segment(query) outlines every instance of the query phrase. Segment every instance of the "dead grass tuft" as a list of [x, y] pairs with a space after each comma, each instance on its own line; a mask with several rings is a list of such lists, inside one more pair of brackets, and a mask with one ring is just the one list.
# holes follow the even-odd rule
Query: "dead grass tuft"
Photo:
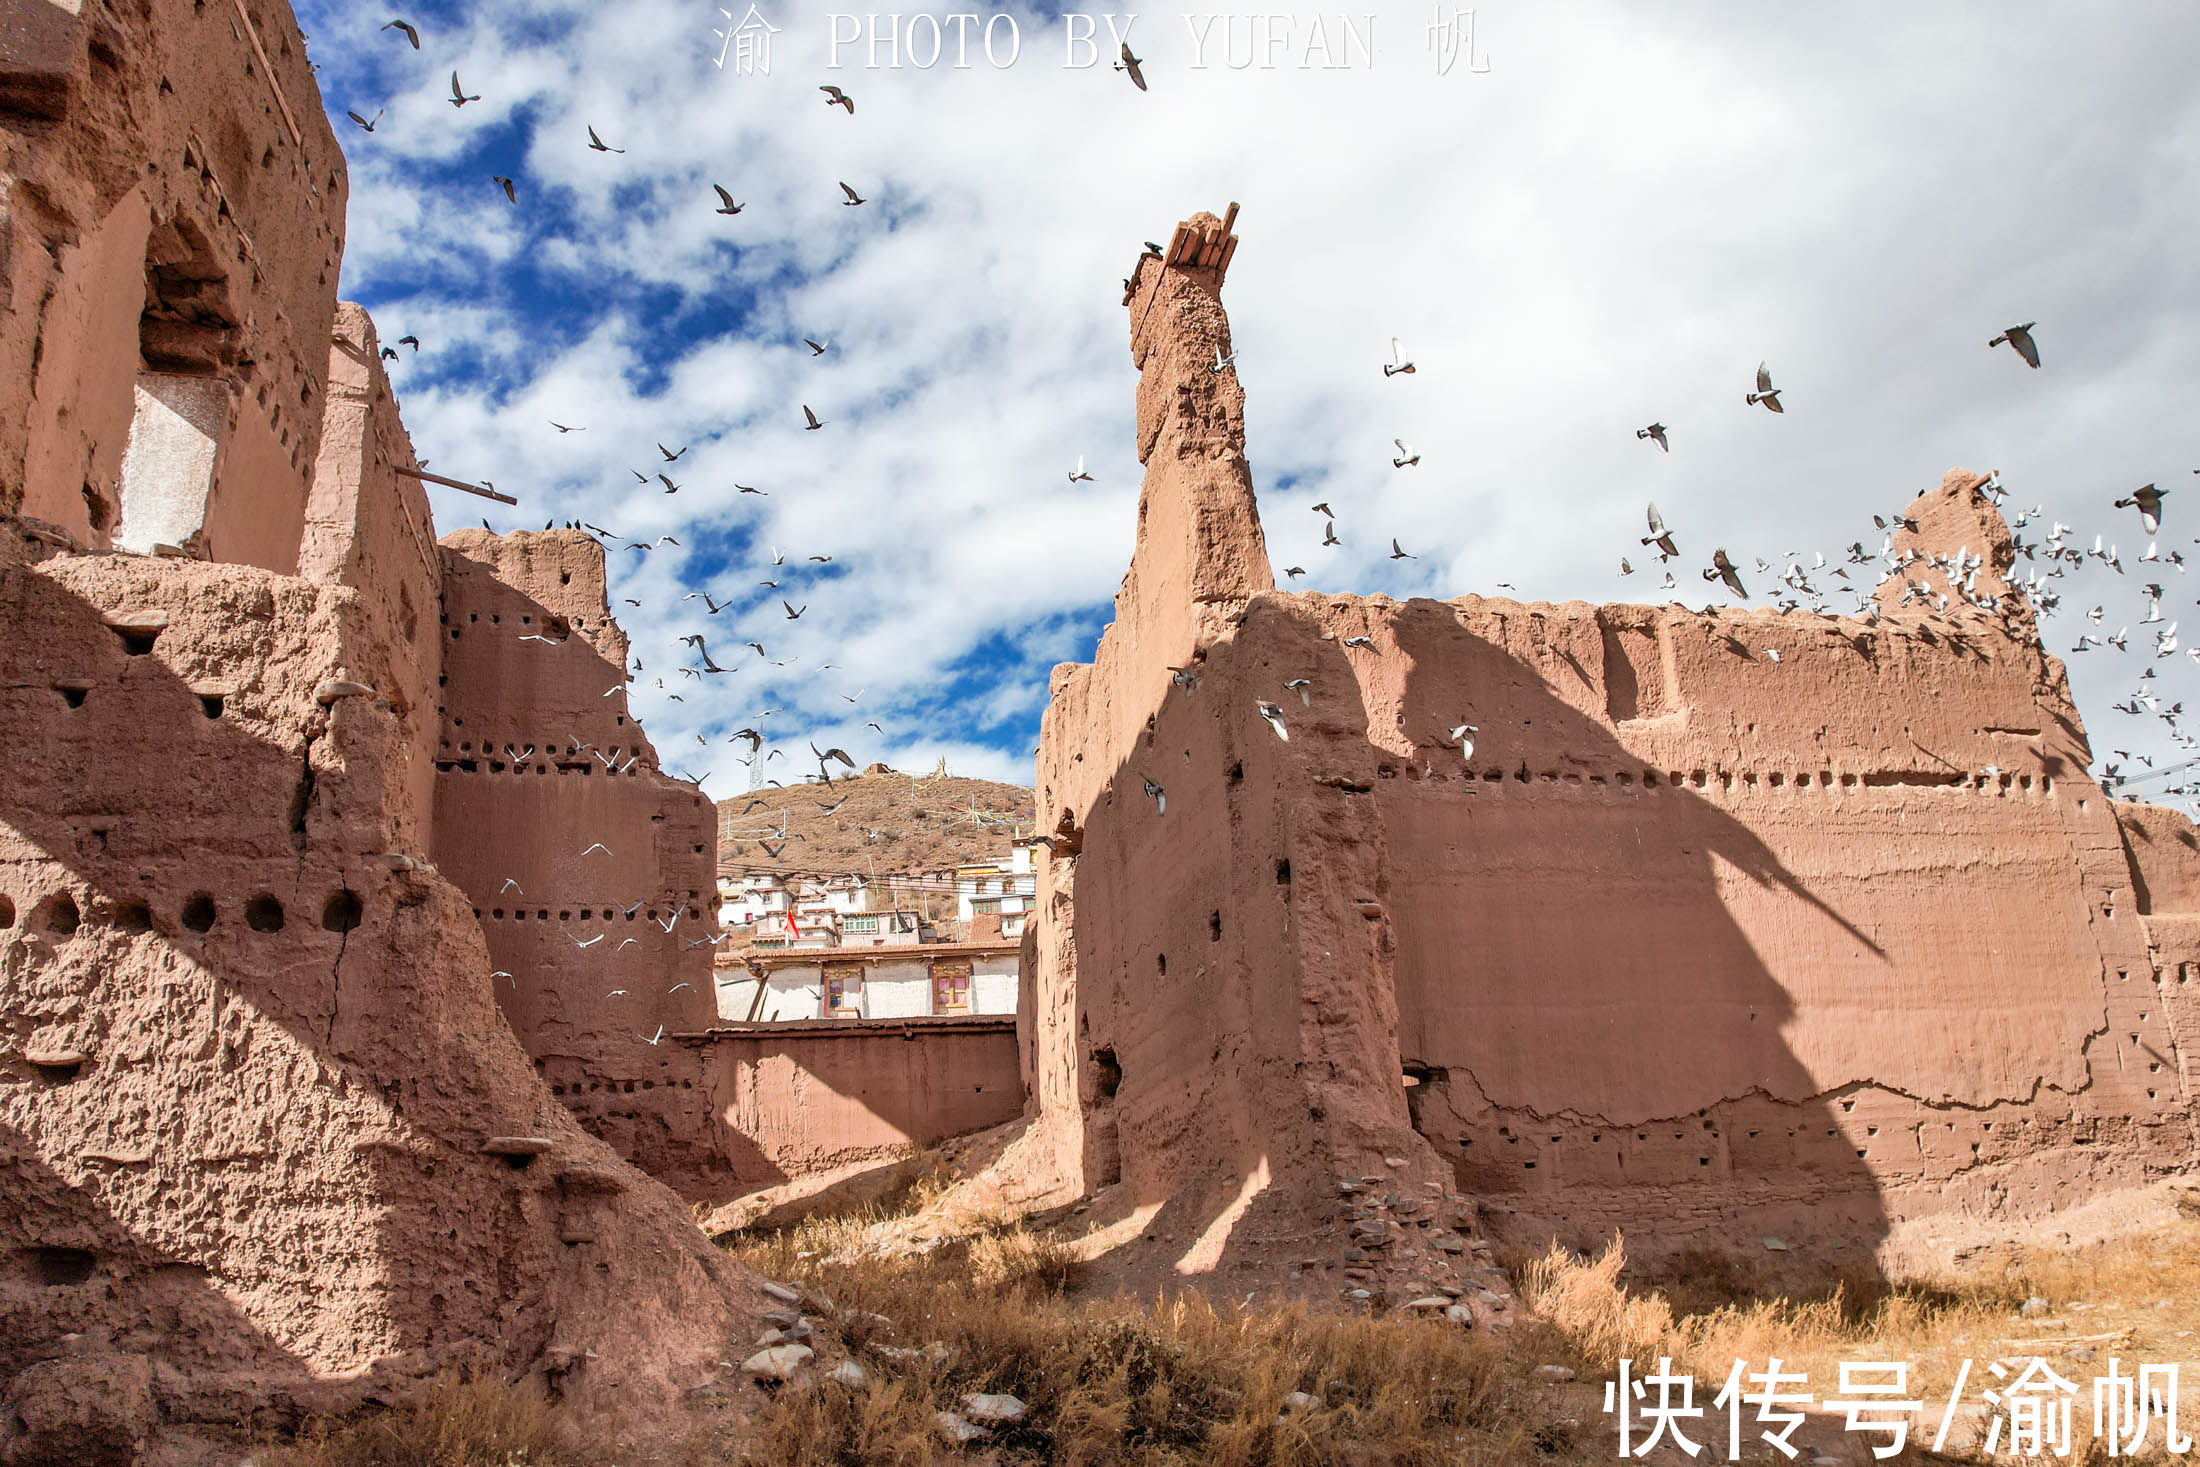
[[591, 1449], [579, 1442], [567, 1415], [528, 1385], [511, 1385], [488, 1372], [449, 1373], [430, 1384], [415, 1400], [395, 1410], [341, 1424], [315, 1423], [294, 1446], [275, 1450], [268, 1459], [277, 1467], [586, 1467], [597, 1459]]

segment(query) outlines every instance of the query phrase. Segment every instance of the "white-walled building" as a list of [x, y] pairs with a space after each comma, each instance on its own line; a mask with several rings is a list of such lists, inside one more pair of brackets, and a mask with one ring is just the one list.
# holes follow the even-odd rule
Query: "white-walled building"
[[846, 949], [826, 953], [750, 951], [742, 961], [718, 972], [718, 1003], [721, 1020], [765, 1022], [829, 1018], [882, 1019], [963, 1015], [1014, 1016], [1019, 1002], [1019, 946], [1005, 942]]
[[1029, 845], [1015, 845], [1006, 860], [971, 864], [956, 868], [957, 919], [967, 923], [975, 917], [999, 916], [1003, 937], [1019, 938], [1035, 902], [1036, 878]]

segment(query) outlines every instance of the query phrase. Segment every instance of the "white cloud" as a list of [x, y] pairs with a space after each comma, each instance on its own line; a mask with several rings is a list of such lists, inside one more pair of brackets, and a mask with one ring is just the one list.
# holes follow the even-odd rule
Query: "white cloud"
[[[1194, 209], [1244, 203], [1229, 288], [1253, 463], [1276, 565], [1305, 565], [1303, 587], [1449, 596], [1514, 583], [1524, 597], [1651, 597], [1656, 576], [1615, 577], [1655, 497], [1684, 544], [1683, 597], [1703, 602], [1695, 568], [1722, 542], [1738, 559], [1844, 546], [1955, 464], [2000, 469], [2017, 502], [2142, 550], [2136, 521], [2107, 502], [2150, 478], [2172, 487], [2171, 529], [2200, 518], [2186, 403], [2200, 358], [2190, 166], [2200, 115], [2177, 61], [2200, 35], [2200, 15], [2161, 6], [2096, 26], [2004, 9], [1823, 10], [1562, 3], [1477, 6], [1484, 74], [1432, 75], [1423, 5], [1380, 4], [1373, 71], [1194, 71], [1180, 6], [1141, 13], [1134, 36], [1152, 89], [1058, 65], [1059, 30], [1024, 10], [1025, 58], [1011, 71], [826, 71], [824, 9], [764, 6], [782, 29], [768, 79], [716, 70], [713, 3], [481, 3], [417, 55], [345, 7], [305, 6], [330, 105], [391, 109], [371, 138], [342, 123], [355, 180], [345, 288], [374, 300], [384, 333], [419, 330], [430, 351], [396, 370], [409, 428], [440, 470], [495, 480], [525, 503], [500, 526], [576, 518], [684, 546], [622, 556], [621, 615], [646, 666], [633, 700], [668, 756], [710, 734], [714, 792], [746, 782], [722, 735], [765, 705], [792, 736], [817, 728], [857, 753], [1023, 777], [1048, 661], [1090, 655], [1064, 629], [1097, 627], [1129, 554], [1138, 481], [1120, 280], [1140, 248]], [[2165, 726], [2112, 713], [2143, 659], [2072, 659], [2097, 746], [2161, 750]], [[743, 670], [673, 704], [676, 635], [696, 628], [802, 659], [780, 671], [742, 650]], [[667, 585], [708, 531], [753, 533], [756, 552], [700, 584], [754, 599], [712, 621]], [[1018, 649], [992, 690], [943, 708], [948, 672], [997, 637]], [[2089, 573], [2067, 600], [2138, 623], [2140, 574]], [[2011, 321], [2037, 319], [2046, 368], [2033, 374], [1985, 339]], [[661, 442], [693, 444], [672, 497], [634, 483]], [[1782, 419], [1741, 403], [1760, 358], [1787, 392]], [[782, 590], [808, 613], [790, 624], [762, 580], [772, 543], [790, 552]], [[1345, 547], [1322, 550], [1315, 498], [1335, 506]], [[1394, 333], [1420, 366], [1412, 377], [1380, 376]], [[443, 99], [452, 65], [484, 101], [456, 111]], [[833, 705], [858, 686], [884, 740]], [[1670, 458], [1632, 436], [1654, 417], [1672, 427]], [[508, 206], [486, 176], [519, 168], [521, 207]], [[2166, 687], [2199, 690], [2183, 656], [2161, 663]], [[439, 495], [446, 525], [474, 522], [475, 502]], [[1390, 468], [1393, 435], [1422, 451], [1418, 469]], [[828, 79], [856, 96], [855, 117], [823, 104]], [[2047, 634], [2059, 654], [2076, 638], [2067, 612]], [[713, 179], [749, 208], [718, 217]], [[585, 148], [590, 123], [625, 156]], [[841, 178], [873, 202], [841, 207]], [[1098, 482], [1066, 482], [1079, 453]], [[1419, 560], [1384, 560], [1394, 534]], [[804, 401], [832, 423], [802, 431]]]

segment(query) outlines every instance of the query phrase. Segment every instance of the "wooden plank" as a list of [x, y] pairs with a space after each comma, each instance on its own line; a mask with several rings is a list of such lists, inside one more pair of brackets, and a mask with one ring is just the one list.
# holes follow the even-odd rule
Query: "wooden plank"
[[1218, 236], [1228, 236], [1234, 227], [1234, 223], [1239, 211], [1239, 204], [1233, 200], [1228, 207], [1217, 232]]
[[1218, 272], [1226, 273], [1238, 243], [1238, 238], [1233, 234], [1226, 239], [1217, 267]]
[[515, 497], [479, 485], [453, 479], [414, 468], [393, 466], [393, 473], [455, 489], [510, 505], [517, 505], [519, 501]]
[[303, 149], [303, 138], [246, 8], [243, 0], [232, 0], [246, 37], [256, 57], [295, 145]]

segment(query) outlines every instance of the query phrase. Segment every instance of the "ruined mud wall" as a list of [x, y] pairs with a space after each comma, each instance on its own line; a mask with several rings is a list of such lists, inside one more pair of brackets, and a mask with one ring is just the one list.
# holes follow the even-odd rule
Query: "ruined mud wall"
[[498, 999], [548, 1084], [589, 1129], [653, 1174], [698, 1197], [723, 1186], [728, 1164], [697, 1059], [666, 1036], [708, 1027], [717, 1017], [709, 937], [715, 932], [715, 809], [695, 786], [660, 772], [656, 752], [625, 708], [627, 642], [607, 612], [603, 546], [585, 533], [556, 531], [502, 536], [463, 530], [443, 539], [441, 728], [436, 755], [436, 862], [473, 898], [499, 977]]
[[[1243, 469], [1230, 476], [1235, 405], [1209, 395], [1220, 308], [1170, 309], [1214, 282], [1147, 258], [1129, 300], [1148, 470], [1133, 568], [1093, 665], [1056, 669], [1039, 765], [1041, 825], [1058, 837], [1041, 879], [1028, 1066], [1039, 1123], [1025, 1171], [1064, 1189], [1127, 1182], [1189, 1268], [1208, 1256], [1328, 1252], [1361, 1277], [1428, 1271], [1461, 1192], [1500, 1230], [1756, 1245], [1767, 1234], [1822, 1257], [1870, 1246], [1899, 1218], [1942, 1210], [2035, 1213], [2192, 1162], [2192, 1097], [2177, 1067], [2193, 1018], [2149, 948], [2185, 937], [2176, 917], [2144, 915], [2125, 848], [2134, 833], [2084, 773], [2088, 753], [2059, 664], [2042, 653], [2023, 608], [1857, 620], [1798, 614], [1317, 597], [1269, 592]], [[1984, 550], [2005, 569], [2008, 533], [1965, 474], [1914, 505], [1923, 548]], [[1175, 567], [1187, 556], [1225, 560], [1254, 587], [1244, 595], [1152, 608], [1142, 591], [1199, 582]], [[2161, 812], [2149, 887], [2193, 907], [2189, 823]], [[1337, 1183], [1374, 1176], [1429, 1202], [1404, 1220], [1336, 1197]], [[1282, 707], [1287, 741], [1258, 715], [1260, 701]], [[1478, 724], [1471, 762], [1449, 730]]]
[[19, 385], [0, 407], [0, 512], [29, 515], [94, 548], [128, 537], [142, 551], [161, 541], [223, 561], [292, 570], [320, 429], [346, 190], [344, 170], [294, 23], [282, 4], [153, 0], [75, 5], [21, 0], [0, 29], [0, 378]]
[[[0, 435], [0, 711], [15, 761], [0, 796], [0, 1456], [12, 1461], [118, 1460], [182, 1430], [257, 1430], [399, 1394], [479, 1351], [592, 1407], [647, 1406], [706, 1378], [748, 1312], [732, 1268], [699, 1238], [678, 1198], [579, 1127], [541, 1081], [492, 994], [495, 963], [465, 894], [432, 865], [443, 569], [405, 440], [364, 314], [333, 302], [342, 176], [288, 12], [264, 3], [53, 6], [34, 0], [0, 12], [0, 119], [6, 148]], [[194, 552], [232, 563], [114, 552], [92, 509], [140, 425], [128, 403], [148, 367], [234, 394]], [[264, 148], [279, 101], [278, 77], [305, 142]], [[215, 266], [162, 264], [175, 239], [209, 246]], [[128, 327], [90, 329], [114, 299], [130, 304]]]
[[918, 1147], [1013, 1120], [1024, 1107], [1014, 1023], [1006, 1018], [892, 1021], [824, 1021], [748, 1025], [685, 1038], [682, 1045], [700, 1058], [719, 1117], [734, 1140], [736, 1180], [745, 1186], [770, 1185], [866, 1161], [898, 1159]]

